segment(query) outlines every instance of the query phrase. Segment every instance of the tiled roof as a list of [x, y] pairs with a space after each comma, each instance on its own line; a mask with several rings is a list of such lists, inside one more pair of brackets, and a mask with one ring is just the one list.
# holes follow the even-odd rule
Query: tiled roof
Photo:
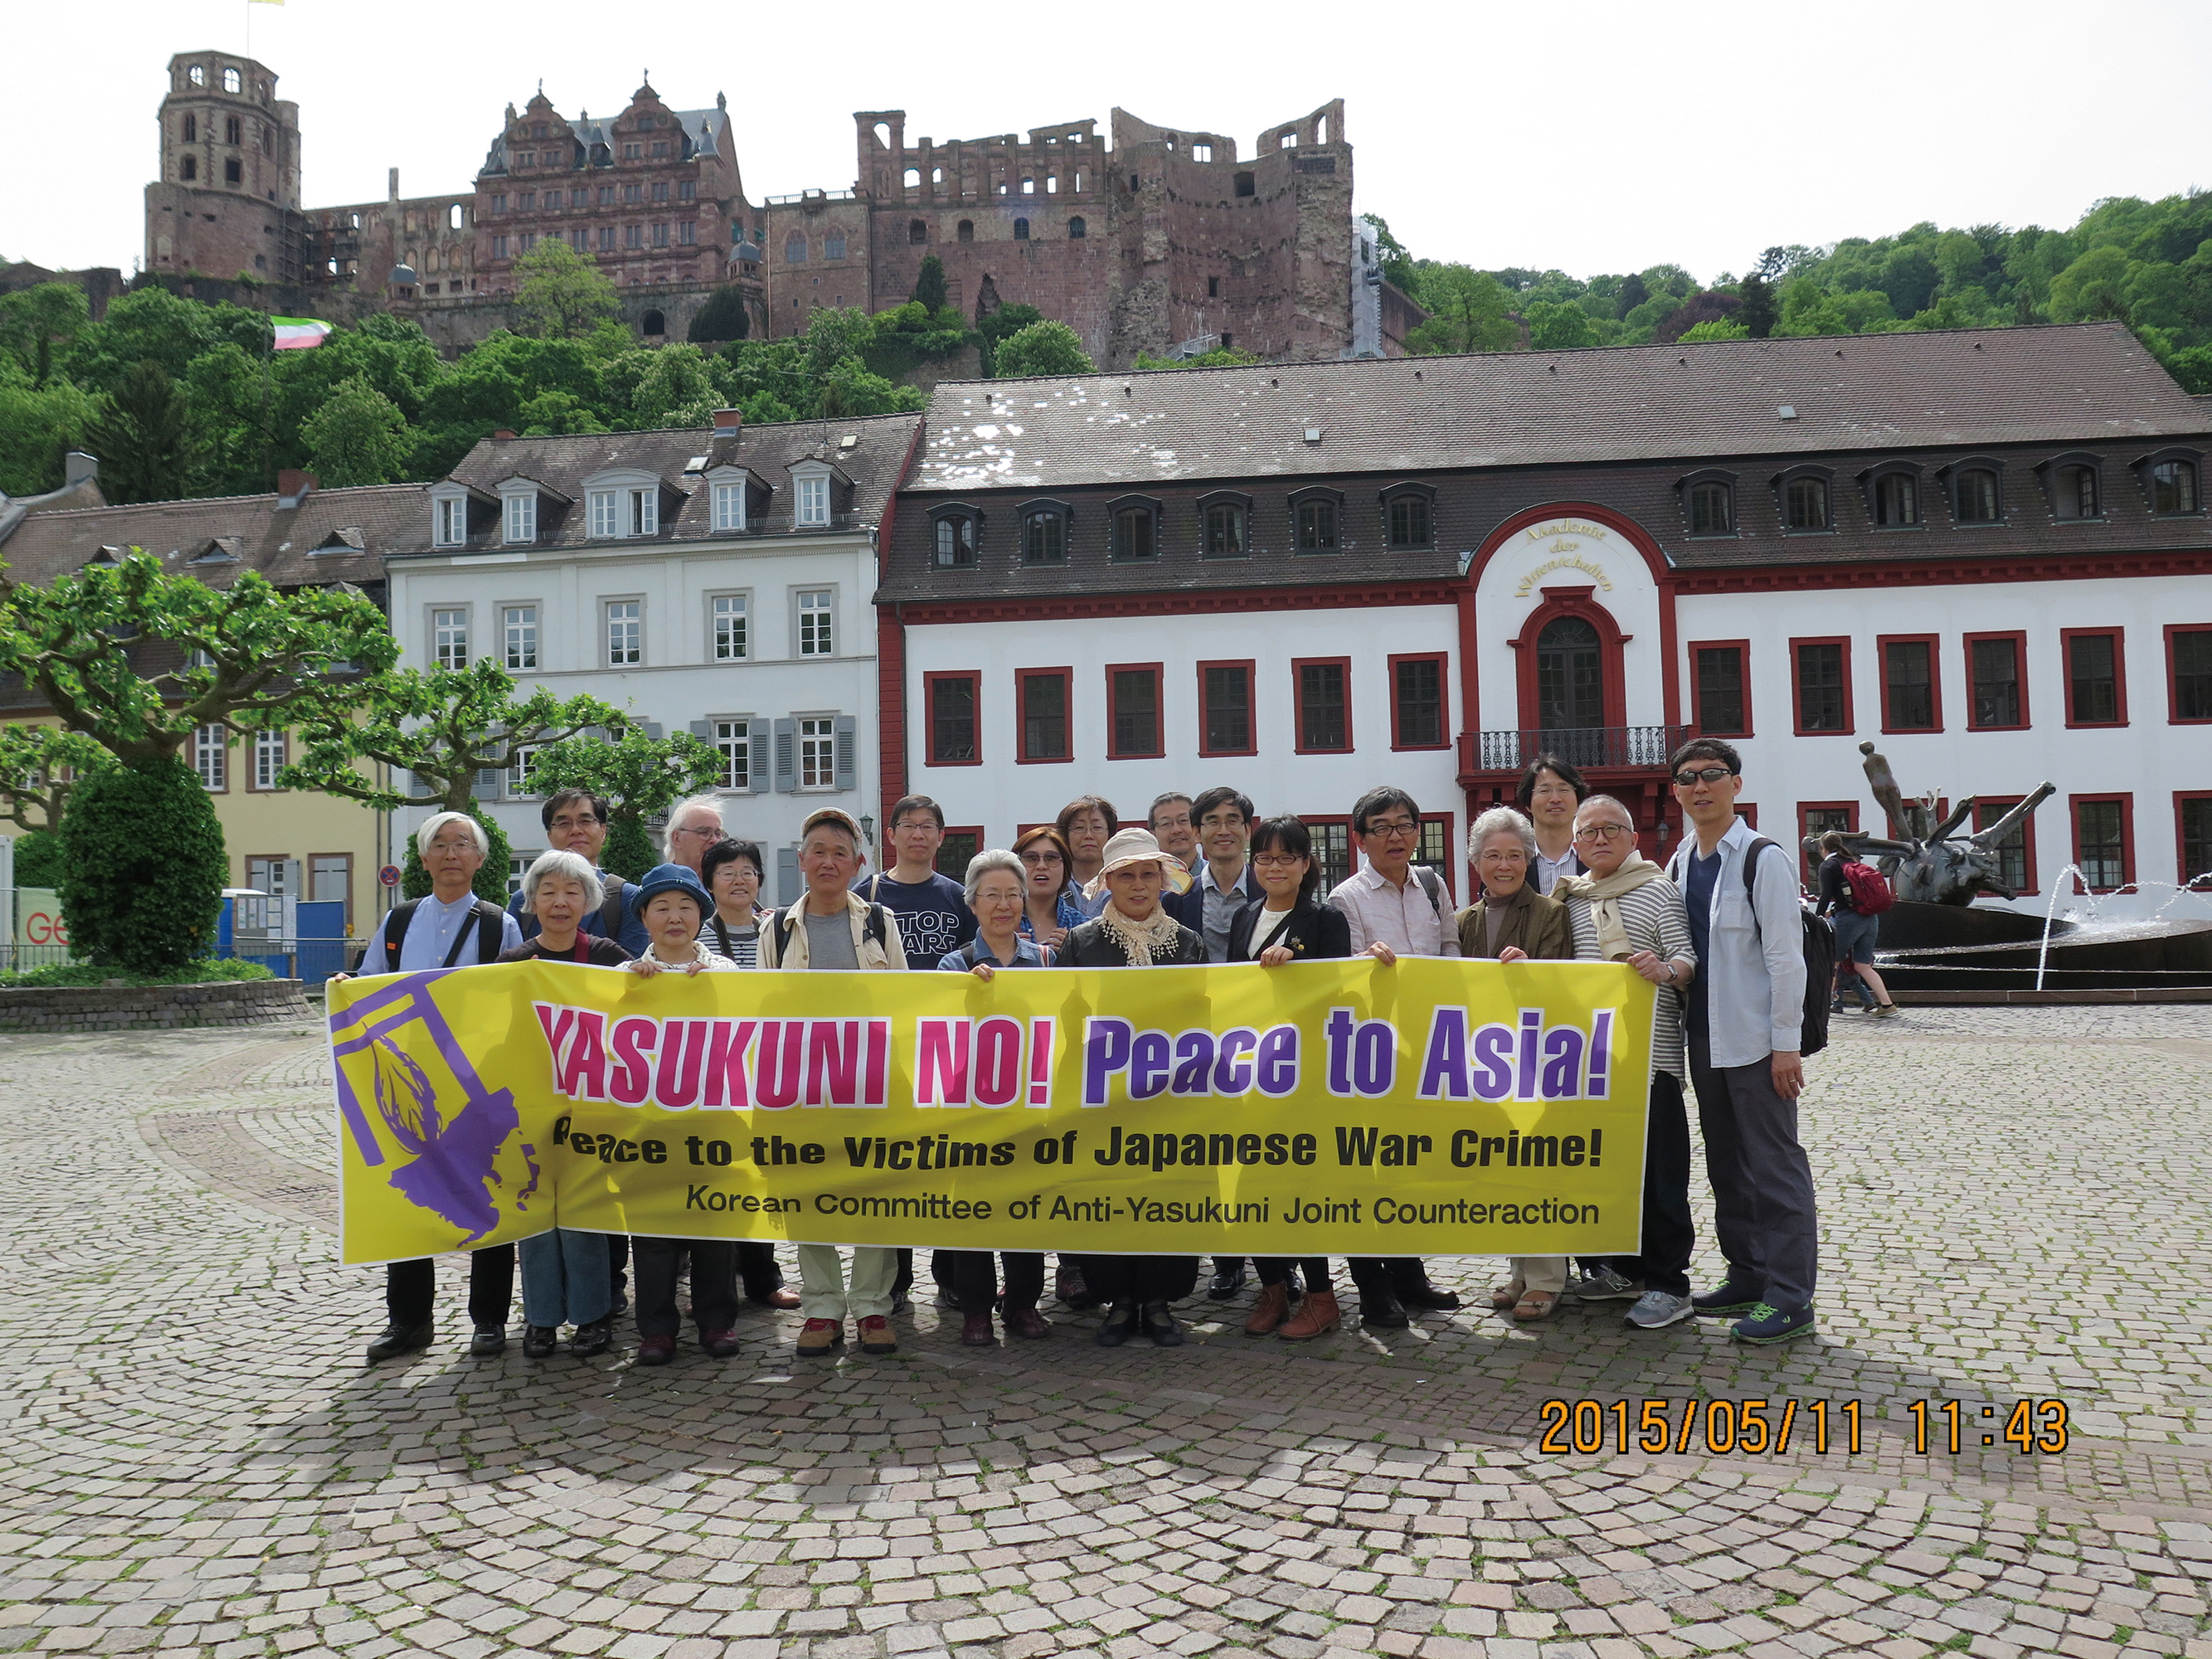
[[[541, 502], [536, 547], [603, 545], [631, 550], [659, 543], [728, 537], [712, 529], [709, 495], [702, 488], [703, 471], [726, 465], [743, 467], [769, 492], [766, 514], [756, 514], [749, 535], [766, 538], [793, 533], [794, 488], [787, 469], [805, 460], [827, 461], [851, 479], [851, 489], [833, 503], [837, 529], [880, 522], [905, 464], [921, 416], [906, 414], [743, 427], [734, 438], [718, 438], [711, 428], [693, 428], [625, 433], [483, 440], [475, 447], [450, 475], [451, 481], [493, 495], [502, 481], [520, 475], [572, 499], [572, 507]], [[617, 469], [641, 471], [657, 476], [678, 499], [663, 502], [659, 537], [593, 544], [588, 535], [583, 480]], [[452, 551], [431, 547], [430, 509], [418, 486], [416, 518], [397, 551], [422, 553]], [[470, 547], [498, 547], [500, 526], [488, 522]]]
[[2039, 442], [2142, 441], [2205, 433], [2212, 421], [2119, 323], [1341, 362], [939, 384], [911, 489], [953, 493], [1288, 475], [1333, 475]]
[[[367, 584], [382, 581], [381, 557], [404, 528], [414, 532], [425, 514], [421, 485], [405, 484], [312, 490], [296, 507], [282, 507], [276, 495], [244, 495], [27, 513], [0, 547], [13, 579], [35, 583], [50, 581], [99, 558], [102, 548], [141, 550], [213, 586], [226, 586], [241, 571], [252, 569], [284, 588], [343, 581]], [[204, 557], [214, 548], [229, 557]]]

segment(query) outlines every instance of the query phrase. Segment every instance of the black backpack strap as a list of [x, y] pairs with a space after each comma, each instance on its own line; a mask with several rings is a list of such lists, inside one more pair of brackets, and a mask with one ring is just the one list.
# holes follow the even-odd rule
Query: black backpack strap
[[1442, 878], [1426, 866], [1413, 866], [1415, 878], [1430, 902], [1440, 924], [1445, 920], [1442, 898]]
[[879, 903], [871, 902], [864, 925], [864, 939], [871, 939], [887, 949], [888, 928], [885, 908]]
[[[471, 908], [477, 923], [477, 961], [480, 965], [495, 962], [503, 934], [504, 910], [479, 898]], [[467, 927], [457, 928], [453, 941], [441, 967], [453, 968], [469, 937]]]
[[395, 907], [385, 923], [384, 950], [386, 962], [385, 971], [391, 974], [400, 971], [400, 957], [404, 939], [420, 903], [420, 900], [407, 900]]
[[621, 878], [610, 872], [605, 878], [605, 895], [599, 914], [602, 935], [611, 939], [619, 936], [624, 917], [626, 884]]
[[1765, 848], [1773, 848], [1780, 851], [1780, 843], [1763, 836], [1754, 837], [1746, 849], [1742, 872], [1742, 878], [1747, 903], [1750, 907], [1755, 933], [1761, 932], [1756, 908], [1754, 883], [1756, 865]]
[[712, 919], [712, 925], [717, 939], [720, 954], [726, 957], [732, 956], [732, 948], [726, 924], [717, 913]]

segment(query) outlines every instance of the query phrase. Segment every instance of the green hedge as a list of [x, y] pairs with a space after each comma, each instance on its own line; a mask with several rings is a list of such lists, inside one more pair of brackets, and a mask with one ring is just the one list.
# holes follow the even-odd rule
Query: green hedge
[[60, 831], [63, 866], [59, 895], [72, 945], [96, 965], [157, 975], [197, 961], [215, 946], [228, 867], [222, 834], [206, 791], [191, 769], [173, 759], [129, 763], [94, 772], [75, 786]]
[[230, 959], [206, 959], [187, 963], [158, 973], [132, 973], [116, 968], [76, 963], [51, 965], [0, 975], [0, 988], [57, 988], [104, 986], [113, 981], [132, 987], [174, 986], [266, 980], [276, 976], [269, 968], [259, 963]]

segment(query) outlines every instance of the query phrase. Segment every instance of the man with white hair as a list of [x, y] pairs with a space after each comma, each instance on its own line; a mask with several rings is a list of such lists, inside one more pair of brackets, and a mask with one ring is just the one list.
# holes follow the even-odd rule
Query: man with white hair
[[702, 865], [705, 850], [726, 836], [720, 800], [714, 795], [700, 795], [679, 802], [671, 810], [664, 838], [664, 862], [685, 865], [696, 874], [702, 874]]
[[[416, 851], [433, 884], [429, 896], [404, 902], [386, 913], [372, 935], [362, 966], [368, 975], [483, 965], [524, 943], [519, 923], [500, 907], [476, 897], [471, 886], [489, 848], [483, 827], [465, 813], [447, 811], [430, 817], [416, 832]], [[393, 1262], [386, 1267], [387, 1328], [367, 1348], [370, 1364], [427, 1347], [434, 1337], [434, 1263], [423, 1259]], [[489, 1356], [502, 1352], [513, 1301], [515, 1255], [512, 1244], [472, 1251], [470, 1300], [472, 1355]]]

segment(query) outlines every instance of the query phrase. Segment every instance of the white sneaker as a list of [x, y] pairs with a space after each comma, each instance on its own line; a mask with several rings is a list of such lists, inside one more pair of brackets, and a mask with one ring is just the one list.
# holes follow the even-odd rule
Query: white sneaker
[[1640, 1283], [1626, 1278], [1608, 1267], [1600, 1265], [1570, 1280], [1565, 1288], [1565, 1294], [1583, 1301], [1632, 1299], [1638, 1296], [1643, 1288]]
[[1628, 1312], [1625, 1322], [1638, 1328], [1658, 1329], [1691, 1318], [1695, 1310], [1689, 1297], [1654, 1290], [1646, 1291]]

